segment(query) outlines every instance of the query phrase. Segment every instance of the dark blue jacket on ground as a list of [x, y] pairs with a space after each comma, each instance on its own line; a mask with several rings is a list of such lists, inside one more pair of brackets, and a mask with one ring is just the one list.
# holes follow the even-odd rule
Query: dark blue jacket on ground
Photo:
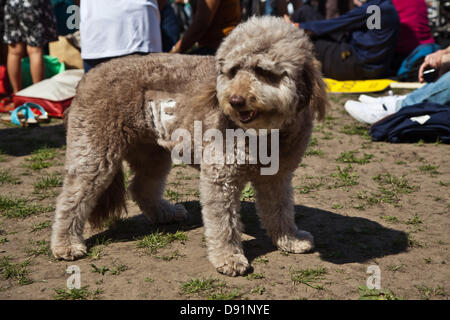
[[370, 133], [374, 141], [387, 141], [395, 143], [406, 142], [416, 142], [420, 140], [431, 142], [439, 140], [444, 143], [450, 143], [450, 106], [446, 106], [432, 103], [423, 103], [401, 108], [400, 111], [377, 122], [370, 128]]
[[[343, 15], [336, 18], [325, 20], [307, 22], [299, 24], [301, 28], [312, 31], [316, 36], [321, 36], [336, 32], [347, 32], [351, 34], [349, 43], [352, 47], [359, 61], [365, 65], [365, 68], [372, 69], [377, 69], [382, 68], [386, 71], [389, 67], [396, 48], [398, 32], [400, 23], [397, 11], [390, 0], [369, 0], [368, 2], [359, 7], [357, 7]], [[381, 29], [367, 29], [367, 21], [374, 13], [371, 11], [367, 12], [368, 7], [374, 5], [379, 6], [381, 14], [380, 15]]]

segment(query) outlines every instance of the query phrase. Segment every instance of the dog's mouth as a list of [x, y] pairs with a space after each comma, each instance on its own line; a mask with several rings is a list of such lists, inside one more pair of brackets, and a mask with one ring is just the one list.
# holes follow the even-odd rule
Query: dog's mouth
[[239, 118], [240, 122], [244, 123], [248, 123], [254, 120], [258, 115], [259, 114], [258, 111], [254, 110], [249, 110], [251, 111], [243, 111], [239, 112]]

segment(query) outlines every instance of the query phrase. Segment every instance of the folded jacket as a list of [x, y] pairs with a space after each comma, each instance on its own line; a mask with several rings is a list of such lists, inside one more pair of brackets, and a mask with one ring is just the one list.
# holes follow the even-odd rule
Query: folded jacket
[[439, 140], [444, 143], [450, 143], [450, 106], [431, 103], [421, 103], [415, 105], [404, 107], [397, 112], [373, 124], [370, 131], [373, 141], [388, 141], [393, 143], [408, 142], [416, 142], [420, 140], [431, 142]]

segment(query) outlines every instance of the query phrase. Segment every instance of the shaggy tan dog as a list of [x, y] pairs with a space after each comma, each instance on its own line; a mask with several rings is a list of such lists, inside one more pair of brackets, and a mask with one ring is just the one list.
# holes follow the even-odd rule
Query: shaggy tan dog
[[327, 103], [324, 83], [321, 79], [320, 66], [313, 55], [313, 46], [302, 31], [278, 18], [252, 18], [240, 25], [224, 40], [215, 57], [206, 57], [160, 54], [128, 57], [107, 62], [90, 71], [81, 81], [67, 118], [67, 143], [64, 185], [57, 203], [50, 248], [56, 258], [71, 260], [87, 254], [82, 234], [87, 219], [93, 226], [102, 226], [103, 221], [124, 211], [125, 195], [122, 161], [127, 160], [135, 174], [131, 187], [131, 195], [146, 216], [154, 223], [167, 223], [186, 219], [186, 210], [180, 205], [174, 206], [162, 198], [166, 178], [171, 166], [171, 152], [178, 142], [171, 139], [176, 129], [183, 128], [194, 135], [194, 121], [201, 121], [203, 130], [216, 129], [225, 135], [226, 129], [256, 129], [279, 129], [279, 168], [275, 175], [261, 175], [261, 164], [214, 164], [202, 162], [200, 168], [200, 199], [209, 259], [219, 272], [232, 276], [244, 274], [250, 268], [241, 245], [240, 194], [245, 184], [250, 181], [256, 191], [256, 208], [263, 225], [278, 249], [294, 253], [302, 253], [313, 249], [313, 238], [309, 232], [298, 230], [294, 220], [294, 206], [291, 179], [307, 147], [311, 135], [314, 116], [323, 119]]

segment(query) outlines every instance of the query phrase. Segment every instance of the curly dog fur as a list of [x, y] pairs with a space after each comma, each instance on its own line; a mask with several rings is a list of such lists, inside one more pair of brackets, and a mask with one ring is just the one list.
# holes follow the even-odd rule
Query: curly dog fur
[[[180, 205], [174, 205], [162, 198], [167, 175], [171, 167], [171, 150], [175, 147], [170, 135], [178, 128], [194, 131], [194, 121], [201, 121], [204, 130], [217, 129], [223, 133], [227, 129], [279, 129], [279, 171], [273, 175], [260, 175], [260, 165], [242, 164], [200, 164], [200, 199], [209, 259], [219, 272], [232, 276], [245, 274], [250, 267], [241, 245], [240, 194], [246, 183], [250, 181], [256, 192], [256, 208], [264, 228], [280, 250], [301, 254], [313, 248], [313, 236], [309, 233], [298, 229], [294, 220], [294, 206], [291, 179], [307, 147], [312, 131], [314, 117], [323, 119], [327, 104], [325, 85], [321, 78], [320, 66], [313, 54], [313, 47], [303, 31], [277, 18], [266, 17], [251, 19], [240, 25], [224, 40], [215, 57], [207, 57], [161, 54], [120, 58], [100, 65], [89, 72], [81, 81], [67, 117], [67, 147], [63, 190], [58, 197], [50, 247], [56, 258], [73, 260], [86, 254], [86, 247], [82, 236], [85, 222], [89, 221], [93, 226], [101, 226], [106, 218], [120, 215], [125, 209], [125, 191], [121, 161], [126, 160], [135, 174], [129, 191], [146, 217], [155, 223], [168, 223], [185, 219], [188, 212]], [[171, 101], [175, 103], [163, 110], [170, 116], [170, 121], [161, 122], [161, 105], [157, 101]]]

